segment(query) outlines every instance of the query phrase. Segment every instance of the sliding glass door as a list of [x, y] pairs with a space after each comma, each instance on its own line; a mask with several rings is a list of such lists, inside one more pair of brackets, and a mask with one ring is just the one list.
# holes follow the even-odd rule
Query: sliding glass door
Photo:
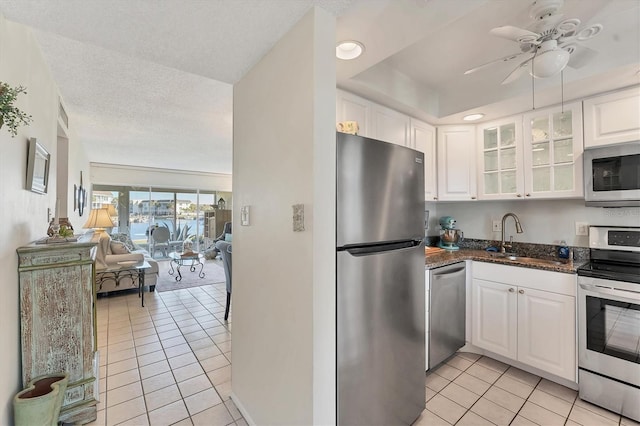
[[[92, 195], [92, 208], [108, 207], [115, 225], [111, 233], [120, 232], [128, 233], [135, 244], [143, 248], [147, 249], [151, 240], [152, 231], [156, 227], [165, 227], [169, 229], [171, 248], [177, 250], [181, 249], [182, 242], [186, 240], [193, 241], [194, 249], [199, 251], [207, 249], [211, 242], [205, 226], [205, 217], [216, 208], [221, 197], [214, 191], [200, 191], [196, 190], [132, 187], [119, 187], [104, 185], [94, 185]], [[229, 200], [231, 193], [224, 193], [225, 197]]]

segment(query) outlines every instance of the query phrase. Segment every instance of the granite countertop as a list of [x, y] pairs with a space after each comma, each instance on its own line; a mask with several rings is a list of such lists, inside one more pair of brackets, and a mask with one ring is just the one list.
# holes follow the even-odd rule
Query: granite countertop
[[543, 259], [528, 258], [524, 259], [511, 260], [504, 258], [494, 257], [488, 252], [484, 250], [462, 248], [457, 251], [446, 251], [425, 255], [425, 265], [426, 269], [431, 269], [448, 265], [465, 260], [471, 260], [522, 267], [565, 273], [575, 274], [578, 267], [582, 265], [585, 261], [573, 261], [560, 262], [555, 259], [549, 259], [557, 262], [550, 262]]

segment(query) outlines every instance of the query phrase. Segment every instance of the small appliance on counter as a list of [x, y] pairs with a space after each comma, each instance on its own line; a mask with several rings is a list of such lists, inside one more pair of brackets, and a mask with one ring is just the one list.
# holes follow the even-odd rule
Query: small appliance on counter
[[459, 250], [457, 243], [463, 239], [463, 232], [460, 230], [455, 228], [456, 221], [453, 217], [449, 216], [445, 216], [440, 218], [439, 223], [441, 228], [440, 233], [440, 240], [438, 246], [446, 250], [454, 251]]

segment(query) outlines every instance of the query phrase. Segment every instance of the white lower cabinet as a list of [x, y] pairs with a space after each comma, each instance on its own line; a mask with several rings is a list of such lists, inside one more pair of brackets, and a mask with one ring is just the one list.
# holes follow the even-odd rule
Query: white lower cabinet
[[571, 381], [576, 381], [576, 352], [575, 275], [479, 262], [473, 262], [472, 300], [472, 320], [473, 326], [472, 345], [523, 363]]
[[575, 297], [527, 288], [518, 288], [518, 321], [517, 326], [518, 338], [517, 359], [524, 363], [564, 378], [575, 381]]
[[473, 310], [473, 324], [472, 343], [476, 346], [513, 359], [517, 358], [517, 303], [515, 290], [513, 286], [474, 278], [472, 290]]

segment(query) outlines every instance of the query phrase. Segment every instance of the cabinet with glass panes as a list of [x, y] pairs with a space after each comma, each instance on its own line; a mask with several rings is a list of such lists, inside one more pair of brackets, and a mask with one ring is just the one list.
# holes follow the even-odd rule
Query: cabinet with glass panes
[[530, 112], [523, 116], [523, 142], [525, 197], [532, 198], [570, 198], [583, 196], [582, 171], [583, 138], [582, 131], [582, 111], [580, 103], [573, 103], [562, 106]]
[[522, 153], [522, 115], [492, 122], [484, 123], [478, 126], [478, 140], [483, 144], [479, 152], [478, 183], [479, 181], [479, 199], [505, 199], [522, 197], [524, 189]]

